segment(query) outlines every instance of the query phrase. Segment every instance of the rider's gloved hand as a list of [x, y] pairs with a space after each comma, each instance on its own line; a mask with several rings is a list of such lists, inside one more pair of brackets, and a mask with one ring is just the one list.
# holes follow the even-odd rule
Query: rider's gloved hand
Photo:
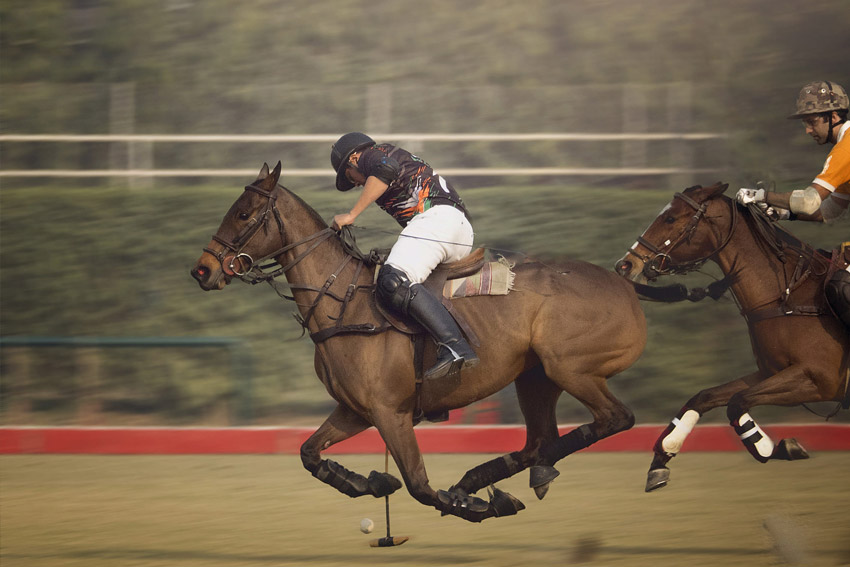
[[765, 202], [765, 189], [758, 189], [742, 188], [737, 191], [736, 198], [737, 202], [743, 205], [753, 203]]
[[756, 202], [757, 206], [771, 219], [775, 221], [778, 220], [788, 220], [790, 217], [790, 211], [786, 209], [777, 207], [770, 206], [765, 202]]

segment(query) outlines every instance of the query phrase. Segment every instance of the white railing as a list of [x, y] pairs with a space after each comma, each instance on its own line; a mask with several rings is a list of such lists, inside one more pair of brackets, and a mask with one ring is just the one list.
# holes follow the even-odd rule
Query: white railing
[[[155, 177], [242, 177], [255, 174], [255, 169], [159, 169], [137, 165], [151, 162], [151, 144], [160, 142], [179, 143], [333, 143], [339, 134], [269, 135], [181, 135], [147, 134], [0, 134], [0, 142], [32, 143], [37, 142], [81, 143], [96, 142], [128, 145], [137, 148], [136, 154], [146, 154], [148, 158], [130, 159], [127, 168], [78, 170], [58, 169], [28, 170], [12, 170], [0, 169], [0, 177], [123, 177], [132, 178]], [[720, 133], [531, 133], [502, 134], [470, 133], [459, 134], [395, 133], [391, 134], [373, 134], [373, 138], [383, 141], [411, 143], [438, 142], [481, 142], [574, 141], [578, 142], [601, 141], [628, 143], [640, 143], [652, 141], [697, 141], [726, 139], [728, 135]], [[580, 167], [449, 168], [441, 168], [440, 172], [447, 176], [655, 176], [679, 174], [711, 173], [718, 171], [720, 167], [698, 169], [687, 165], [676, 167], [612, 167], [604, 168]], [[314, 177], [328, 177], [334, 175], [330, 168], [312, 169], [297, 169], [287, 169], [287, 176]]]

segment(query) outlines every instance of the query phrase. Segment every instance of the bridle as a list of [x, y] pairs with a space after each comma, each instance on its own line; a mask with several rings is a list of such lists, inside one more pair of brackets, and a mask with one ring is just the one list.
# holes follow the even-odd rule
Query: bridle
[[[277, 185], [270, 191], [254, 185], [249, 185], [244, 188], [265, 197], [267, 201], [261, 213], [251, 219], [231, 242], [214, 234], [213, 240], [224, 247], [224, 251], [217, 251], [207, 248], [203, 250], [218, 259], [224, 272], [252, 284], [268, 282], [282, 298], [295, 301], [295, 297], [285, 295], [278, 290], [275, 278], [285, 273], [305, 258], [324, 242], [338, 234], [329, 226], [290, 244], [286, 244], [284, 222], [276, 203], [282, 187]], [[285, 284], [293, 291], [297, 289], [317, 292], [315, 297], [303, 316], [296, 314], [296, 319], [306, 332], [321, 300], [327, 296], [340, 303], [339, 313], [333, 319], [335, 324], [310, 333], [311, 340], [318, 343], [340, 334], [379, 334], [390, 328], [388, 323], [377, 325], [370, 323], [345, 325], [342, 320], [347, 307], [357, 291], [370, 291], [375, 285], [359, 285], [360, 273], [370, 260], [357, 250], [348, 227], [343, 227], [339, 237], [345, 253], [341, 262], [320, 287], [308, 284], [292, 283]], [[256, 260], [243, 251], [262, 227], [267, 234], [271, 217], [275, 219], [282, 247]], [[351, 260], [356, 260], [351, 282], [342, 296], [331, 291], [331, 287]], [[287, 251], [307, 243], [311, 244], [286, 265], [282, 265], [275, 259]], [[238, 272], [236, 264], [248, 264]], [[270, 271], [275, 265], [279, 267]], [[270, 259], [271, 263], [264, 265]]]
[[[211, 254], [220, 262], [223, 272], [228, 275], [237, 277], [251, 284], [273, 280], [297, 264], [323, 242], [336, 233], [328, 227], [291, 244], [285, 244], [284, 222], [276, 205], [280, 187], [278, 184], [271, 190], [266, 190], [253, 184], [245, 187], [245, 191], [251, 191], [268, 199], [260, 214], [251, 218], [246, 226], [230, 242], [215, 234], [211, 238], [225, 248], [221, 251], [216, 251], [208, 247], [204, 248], [205, 252]], [[282, 247], [256, 260], [243, 251], [261, 229], [268, 233], [268, 226], [272, 216], [276, 221]], [[289, 263], [270, 272], [266, 271], [277, 263], [263, 266], [263, 263], [278, 256], [291, 249], [311, 241], [312, 245]]]
[[699, 203], [687, 195], [677, 192], [673, 196], [680, 199], [693, 208], [695, 212], [688, 223], [674, 239], [668, 239], [659, 247], [648, 241], [642, 235], [637, 238], [637, 242], [650, 251], [649, 255], [639, 254], [633, 247], [627, 252], [642, 260], [644, 266], [642, 271], [645, 277], [651, 281], [662, 275], [679, 274], [686, 274], [699, 269], [711, 258], [723, 250], [730, 240], [735, 230], [737, 222], [737, 208], [733, 201], [731, 206], [732, 212], [732, 220], [729, 232], [717, 248], [701, 258], [687, 262], [676, 263], [670, 253], [682, 243], [689, 241], [701, 220], [706, 217], [705, 213], [708, 206], [707, 201]]

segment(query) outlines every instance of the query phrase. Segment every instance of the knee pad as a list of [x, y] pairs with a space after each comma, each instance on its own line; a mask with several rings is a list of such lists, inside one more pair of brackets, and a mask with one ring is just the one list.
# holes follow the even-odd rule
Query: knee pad
[[825, 294], [828, 302], [836, 314], [847, 327], [850, 328], [850, 273], [845, 270], [838, 270], [827, 283], [825, 289]]
[[407, 315], [410, 301], [412, 297], [411, 289], [412, 283], [406, 273], [388, 264], [384, 264], [379, 271], [376, 283], [376, 299], [386, 308]]

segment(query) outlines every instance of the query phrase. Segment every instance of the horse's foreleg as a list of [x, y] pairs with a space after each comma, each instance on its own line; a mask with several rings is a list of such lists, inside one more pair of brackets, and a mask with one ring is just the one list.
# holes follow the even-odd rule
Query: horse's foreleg
[[665, 486], [669, 483], [670, 472], [667, 465], [671, 459], [679, 453], [686, 439], [702, 416], [712, 409], [726, 405], [730, 398], [736, 393], [748, 388], [750, 384], [756, 383], [759, 378], [758, 372], [716, 387], [703, 390], [689, 400], [658, 438], [653, 447], [653, 457], [647, 476], [645, 491], [649, 492]]
[[350, 497], [369, 495], [381, 497], [391, 494], [401, 487], [401, 482], [391, 475], [375, 471], [371, 472], [368, 478], [356, 473], [329, 459], [321, 459], [320, 452], [333, 445], [366, 430], [371, 424], [346, 407], [339, 405], [322, 425], [301, 447], [301, 457], [303, 465], [313, 476]]
[[467, 493], [474, 493], [483, 488], [510, 477], [534, 464], [538, 458], [538, 452], [543, 443], [550, 442], [558, 437], [555, 409], [561, 390], [548, 379], [543, 371], [541, 365], [518, 377], [515, 383], [518, 402], [526, 423], [526, 443], [522, 450], [513, 452], [484, 463], [466, 472], [463, 478], [452, 488], [462, 490]]
[[795, 365], [789, 367], [761, 382], [732, 396], [727, 406], [727, 417], [746, 448], [755, 459], [763, 463], [771, 459], [794, 460], [808, 458], [808, 452], [794, 439], [783, 439], [777, 444], [762, 430], [748, 412], [753, 406], [766, 405], [792, 406], [807, 402], [823, 401], [827, 399], [821, 395], [816, 384], [803, 368]]

